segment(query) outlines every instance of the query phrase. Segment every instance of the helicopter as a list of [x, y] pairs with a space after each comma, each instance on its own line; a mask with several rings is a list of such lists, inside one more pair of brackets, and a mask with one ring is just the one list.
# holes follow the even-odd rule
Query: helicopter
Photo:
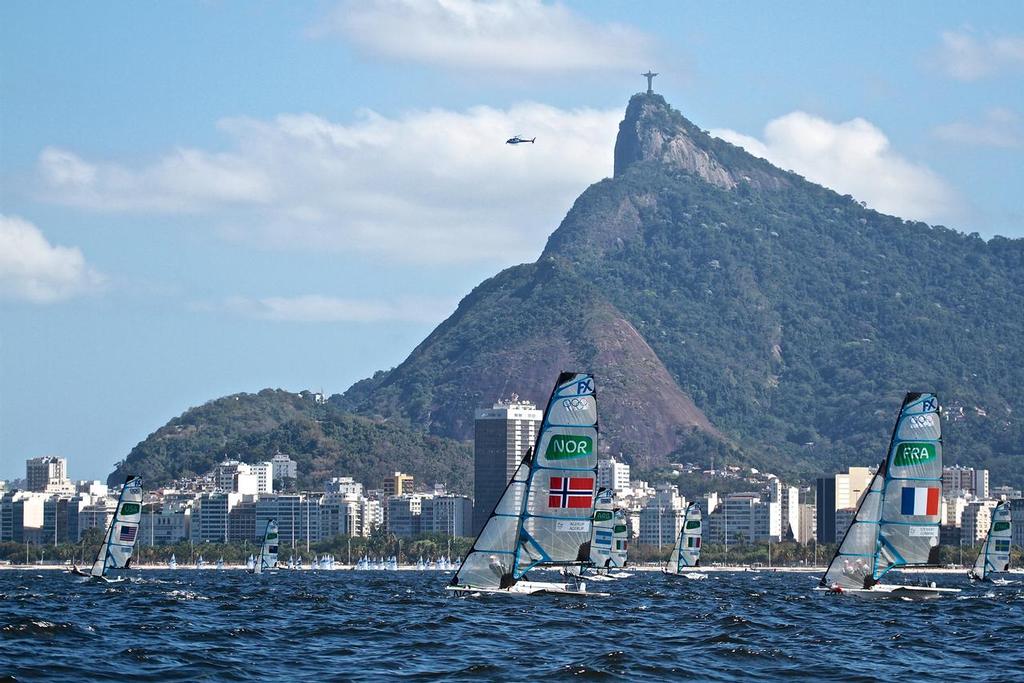
[[524, 143], [535, 143], [536, 138], [528, 139], [522, 137], [518, 135], [506, 140], [506, 144], [510, 144], [514, 145]]

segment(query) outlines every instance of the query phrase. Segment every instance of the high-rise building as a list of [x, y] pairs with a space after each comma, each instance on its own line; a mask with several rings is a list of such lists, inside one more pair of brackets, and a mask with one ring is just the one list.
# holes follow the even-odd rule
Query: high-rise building
[[835, 520], [836, 510], [857, 507], [864, 491], [869, 487], [873, 474], [871, 469], [864, 467], [850, 467], [847, 473], [839, 473], [833, 476], [820, 478], [816, 481], [817, 537], [819, 543], [834, 543], [838, 541]]
[[413, 493], [414, 476], [395, 471], [393, 475], [385, 478], [382, 487], [385, 498], [392, 496], [400, 496]]
[[784, 539], [791, 536], [796, 542], [804, 542], [808, 539], [800, 536], [801, 529], [800, 524], [800, 505], [799, 500], [800, 490], [796, 487], [782, 487], [781, 512], [782, 522], [780, 532], [780, 536]]
[[465, 496], [447, 495], [442, 495], [423, 499], [421, 517], [421, 531], [442, 534], [450, 536], [469, 536], [472, 530], [473, 503], [471, 499]]
[[989, 495], [989, 471], [985, 469], [977, 469], [969, 467], [962, 467], [958, 465], [943, 467], [942, 478], [942, 492], [944, 497], [953, 497], [967, 493], [978, 499], [987, 499]]
[[715, 512], [707, 517], [707, 540], [712, 543], [761, 542], [776, 538], [771, 529], [773, 503], [754, 492], [727, 493]]
[[640, 511], [638, 542], [642, 544], [661, 547], [674, 545], [685, 518], [686, 499], [678, 494], [676, 486], [668, 484], [664, 484], [657, 487], [655, 495], [649, 499]]
[[288, 455], [281, 453], [277, 453], [271, 458], [272, 472], [272, 479], [282, 484], [287, 483], [283, 480], [295, 480], [297, 477], [297, 464]]
[[991, 513], [999, 501], [991, 500], [970, 502], [965, 508], [962, 515], [961, 534], [964, 543], [968, 545], [974, 545], [983, 541], [987, 534], [991, 525]]
[[388, 532], [399, 537], [410, 537], [422, 532], [422, 513], [424, 500], [427, 496], [413, 494], [391, 495], [387, 500], [387, 526]]
[[478, 410], [475, 416], [474, 451], [474, 498], [473, 533], [478, 534], [489, 516], [528, 449], [533, 446], [544, 415], [532, 402], [513, 400], [496, 402], [492, 408]]
[[598, 462], [597, 481], [597, 487], [620, 492], [630, 487], [630, 465], [619, 461], [613, 458], [601, 459]]
[[49, 487], [61, 487], [69, 483], [67, 477], [67, 459], [51, 456], [43, 456], [26, 460], [26, 487], [28, 491], [42, 492], [47, 491]]

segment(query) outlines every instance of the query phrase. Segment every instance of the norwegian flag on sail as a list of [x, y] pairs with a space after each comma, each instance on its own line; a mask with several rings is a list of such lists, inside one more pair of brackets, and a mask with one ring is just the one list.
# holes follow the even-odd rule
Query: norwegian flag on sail
[[590, 477], [551, 477], [549, 491], [549, 508], [590, 508], [592, 503], [594, 479]]
[[119, 539], [120, 542], [129, 543], [133, 543], [136, 537], [137, 527], [133, 526], [122, 526], [120, 530]]

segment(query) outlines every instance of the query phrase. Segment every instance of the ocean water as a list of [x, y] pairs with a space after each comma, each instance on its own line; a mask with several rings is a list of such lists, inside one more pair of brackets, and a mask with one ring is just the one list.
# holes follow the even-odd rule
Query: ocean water
[[1024, 586], [977, 589], [958, 576], [939, 576], [939, 585], [963, 585], [962, 596], [932, 601], [867, 600], [812, 592], [817, 576], [797, 573], [713, 572], [701, 582], [639, 572], [631, 579], [590, 586], [611, 593], [610, 597], [518, 597], [456, 598], [443, 591], [449, 575], [441, 572], [282, 572], [256, 577], [243, 571], [136, 571], [132, 582], [101, 586], [55, 571], [0, 571], [0, 675], [20, 680], [316, 680], [387, 679], [522, 680], [543, 678], [597, 680], [716, 680], [782, 679], [868, 681], [1024, 680]]

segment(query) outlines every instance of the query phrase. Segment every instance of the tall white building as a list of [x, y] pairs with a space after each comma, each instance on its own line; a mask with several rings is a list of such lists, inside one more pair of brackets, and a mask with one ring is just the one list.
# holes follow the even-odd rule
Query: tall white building
[[616, 461], [614, 457], [598, 460], [597, 482], [597, 486], [620, 493], [630, 488], [630, 467], [627, 463]]
[[991, 526], [991, 513], [999, 501], [991, 500], [970, 502], [965, 508], [962, 515], [961, 536], [964, 544], [974, 545], [983, 541]]
[[291, 479], [293, 480], [297, 478], [297, 464], [288, 455], [281, 453], [277, 453], [271, 459], [273, 471], [272, 475], [273, 479], [283, 483], [284, 479]]
[[638, 543], [660, 547], [674, 545], [684, 520], [686, 503], [686, 499], [679, 495], [676, 486], [667, 484], [657, 486], [655, 495], [649, 499], [639, 513], [639, 526]]

